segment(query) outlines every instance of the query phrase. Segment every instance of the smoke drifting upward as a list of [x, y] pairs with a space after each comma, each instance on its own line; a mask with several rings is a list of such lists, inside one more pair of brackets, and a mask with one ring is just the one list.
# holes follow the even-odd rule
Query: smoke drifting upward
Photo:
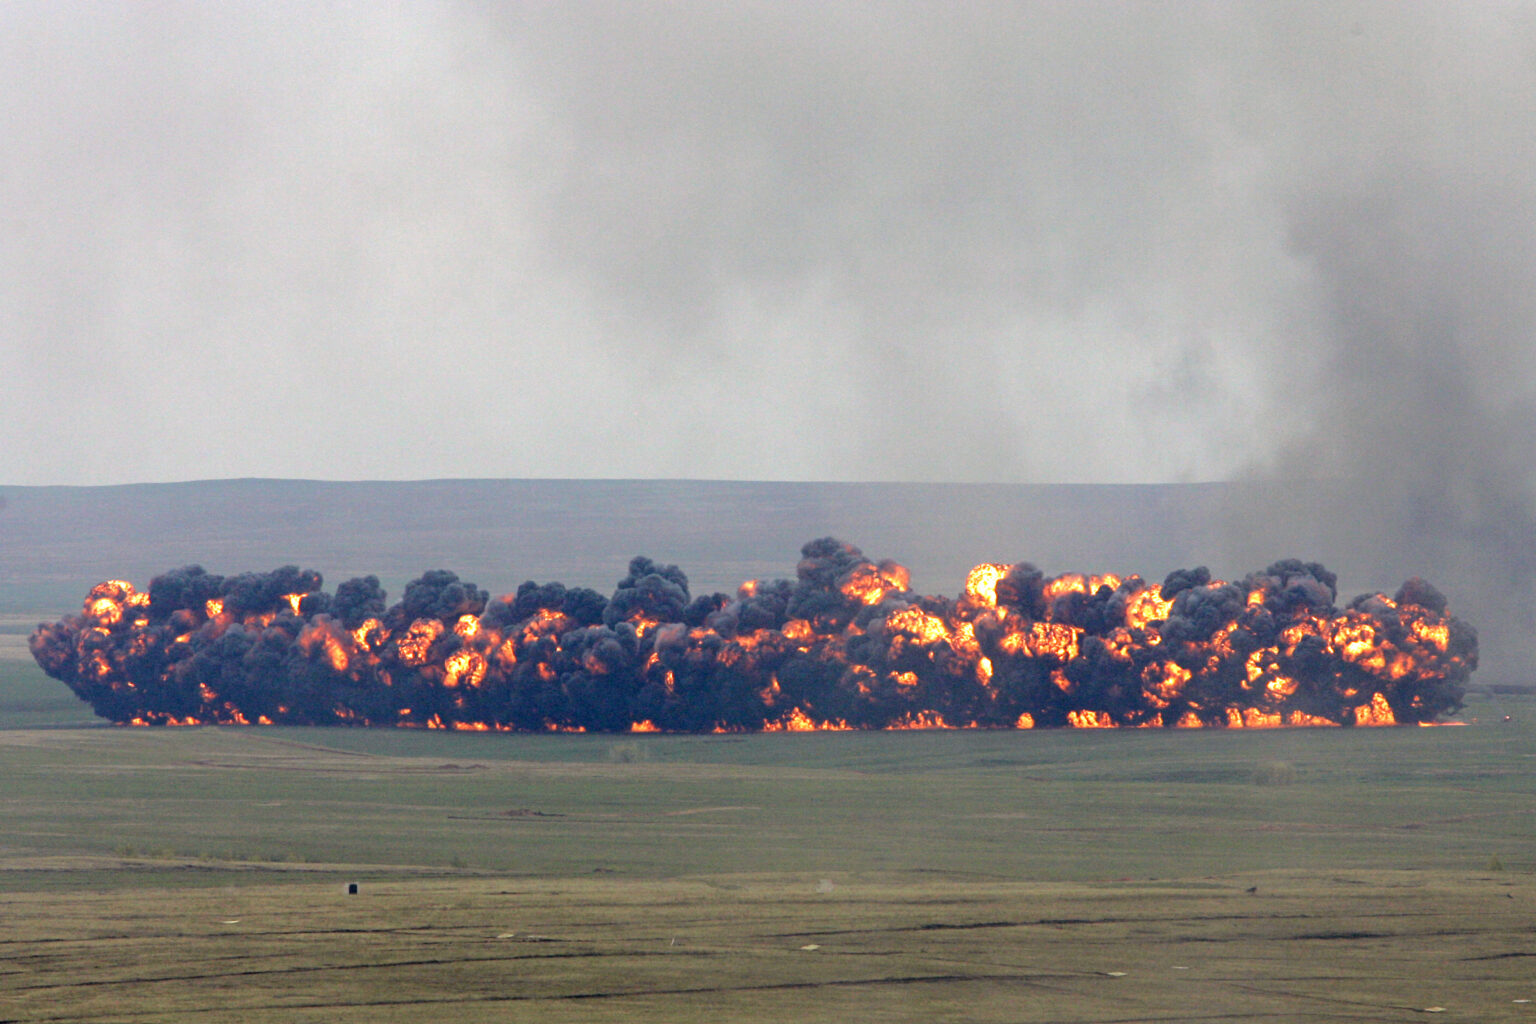
[[1318, 563], [1282, 560], [1233, 584], [1213, 579], [1204, 567], [1170, 574], [1160, 585], [1133, 576], [1046, 575], [1029, 563], [978, 565], [955, 598], [917, 594], [901, 564], [870, 561], [854, 546], [827, 537], [804, 545], [794, 579], [744, 582], [736, 594], [691, 595], [682, 570], [637, 556], [609, 599], [592, 590], [531, 582], [497, 599], [451, 572], [434, 570], [411, 582], [392, 607], [375, 577], [347, 580], [329, 595], [316, 572], [294, 568], [222, 578], [194, 565], [155, 577], [145, 594], [118, 580], [93, 587], [81, 614], [40, 626], [30, 639], [36, 661], [108, 720], [134, 724], [343, 724], [484, 730], [667, 731], [985, 727], [1250, 727], [1434, 723], [1459, 710], [1465, 684], [1477, 663], [1477, 633], [1447, 611], [1444, 597], [1415, 577], [1393, 595], [1367, 594], [1337, 608], [1335, 576]]
[[[1222, 564], [1259, 565], [1275, 550], [1306, 550], [1364, 590], [1422, 571], [1466, 597], [1501, 682], [1527, 682], [1533, 650], [1536, 445], [1536, 9], [1528, 4], [1233, 1], [1213, 4], [661, 3], [515, 4], [436, 0], [403, 5], [12, 3], [0, 4], [0, 91], [13, 98], [2, 120], [0, 268], [9, 388], [0, 428], [0, 480], [47, 485], [247, 476], [394, 480], [453, 477], [1122, 483], [1262, 479], [1275, 491], [1230, 519]], [[79, 423], [129, 397], [136, 431], [179, 443], [109, 446]], [[414, 395], [454, 394], [453, 428], [408, 451], [376, 441], [422, 431]], [[518, 444], [501, 421], [509, 381], [518, 381]]]
[[[1515, 593], [1519, 598], [1471, 606], [1505, 675], [1524, 682], [1536, 650], [1536, 587], [1536, 468], [1530, 457], [1536, 437], [1536, 297], [1532, 277], [1536, 252], [1528, 227], [1514, 216], [1536, 202], [1536, 187], [1528, 180], [1516, 194], [1502, 174], [1457, 174], [1454, 168], [1383, 159], [1358, 186], [1311, 196], [1293, 208], [1293, 250], [1312, 267], [1322, 319], [1311, 348], [1299, 345], [1317, 372], [1296, 397], [1297, 421], [1306, 423], [1267, 468], [1285, 482], [1310, 479], [1316, 490], [1352, 491], [1350, 515], [1314, 517], [1313, 543], [1387, 579], [1405, 572], [1405, 562], [1472, 594]], [[1248, 507], [1239, 527], [1253, 543], [1274, 543], [1275, 518]], [[1499, 167], [1514, 155], [1488, 152], [1479, 155]]]

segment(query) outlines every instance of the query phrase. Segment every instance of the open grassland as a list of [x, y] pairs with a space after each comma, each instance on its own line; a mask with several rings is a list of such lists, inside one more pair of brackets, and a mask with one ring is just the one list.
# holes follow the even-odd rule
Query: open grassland
[[1, 1021], [846, 1021], [1409, 1020], [1436, 1006], [1452, 1019], [1535, 1021], [1536, 964], [1536, 706], [1480, 701], [1468, 710], [1481, 724], [1452, 729], [838, 734], [731, 736], [514, 736], [367, 730], [0, 728]]
[[1263, 872], [1241, 880], [1106, 884], [958, 880], [853, 872], [818, 880], [737, 874], [661, 880], [400, 878], [368, 884], [354, 897], [335, 884], [233, 886], [202, 890], [82, 892], [63, 900], [33, 893], [9, 899], [0, 988], [9, 1021], [275, 1022], [478, 1021], [997, 1021], [1260, 1020], [1401, 1021], [1439, 1007], [1449, 1020], [1532, 1020], [1532, 885], [1529, 876], [1341, 871], [1317, 876]]
[[46, 676], [33, 660], [26, 646], [26, 633], [16, 632], [7, 633], [0, 622], [0, 729], [51, 727], [62, 725], [98, 725], [102, 721], [62, 683]]
[[[1155, 504], [1164, 524], [1177, 496], [1099, 488], [1078, 503], [940, 488], [945, 524], [883, 487], [782, 492], [774, 485], [711, 485], [708, 508], [669, 485], [553, 485], [417, 484], [423, 500], [364, 502], [373, 485], [217, 484], [134, 489], [11, 496], [0, 608], [0, 1022], [653, 1022], [1413, 1021], [1536, 1021], [1536, 702], [1517, 696], [1475, 698], [1468, 728], [1237, 733], [937, 733], [740, 736], [506, 736], [333, 729], [128, 730], [106, 727], [26, 654], [34, 625], [72, 611], [97, 578], [150, 576], [193, 560], [225, 573], [300, 561], [340, 578], [378, 571], [390, 587], [439, 564], [503, 590], [528, 577], [606, 587], [638, 552], [697, 569], [696, 592], [789, 571], [800, 542], [832, 531], [879, 555], [929, 554], [911, 568], [927, 589], [944, 590], [974, 561], [1025, 550], [1047, 565], [1160, 571], [1201, 559], [1173, 549], [1147, 563], [1138, 524]], [[611, 499], [633, 517], [629, 534], [613, 536]]]
[[[475, 870], [540, 876], [605, 872], [644, 878], [738, 871], [927, 871], [993, 879], [1167, 878], [1273, 869], [1481, 869], [1496, 859], [1509, 870], [1531, 870], [1536, 807], [1531, 727], [1518, 720], [1456, 729], [1292, 730], [1263, 733], [1159, 731], [950, 732], [693, 736], [504, 735], [332, 729], [77, 729], [0, 731], [6, 854], [45, 858], [153, 855], [150, 863], [247, 861]], [[69, 872], [10, 872], [11, 889], [70, 883]]]

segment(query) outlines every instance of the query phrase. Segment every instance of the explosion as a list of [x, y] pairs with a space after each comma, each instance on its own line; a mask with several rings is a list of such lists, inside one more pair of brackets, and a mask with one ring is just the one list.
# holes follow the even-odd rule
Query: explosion
[[119, 580], [92, 587], [79, 614], [39, 627], [29, 640], [36, 661], [109, 721], [136, 725], [257, 724], [398, 726], [483, 731], [679, 732], [945, 728], [1269, 727], [1434, 724], [1457, 712], [1477, 656], [1476, 631], [1447, 613], [1445, 597], [1425, 581], [1411, 578], [1393, 596], [1366, 594], [1338, 609], [1335, 576], [1318, 563], [1282, 560], [1233, 584], [1216, 579], [1204, 567], [1173, 572], [1160, 585], [1132, 576], [1045, 575], [1030, 563], [979, 565], [956, 598], [918, 595], [900, 564], [870, 561], [854, 546], [825, 537], [804, 545], [795, 580], [747, 581], [735, 594], [690, 595], [683, 571], [638, 556], [610, 599], [590, 589], [529, 582], [498, 599], [443, 569], [413, 580], [393, 606], [375, 576], [347, 580], [329, 595], [318, 573], [294, 567], [222, 578], [193, 565], [154, 578], [146, 594]]

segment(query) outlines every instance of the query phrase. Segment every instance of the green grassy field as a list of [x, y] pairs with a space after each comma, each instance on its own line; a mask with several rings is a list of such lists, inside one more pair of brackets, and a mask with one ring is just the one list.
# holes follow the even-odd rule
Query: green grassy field
[[[1318, 522], [1351, 522], [1354, 494], [1321, 503], [1287, 487], [1296, 537], [1264, 536], [1259, 551], [1205, 549], [1221, 507], [1253, 504], [1218, 487], [1049, 489], [615, 482], [429, 482], [401, 485], [216, 480], [205, 484], [12, 490], [0, 582], [0, 1023], [264, 1024], [381, 1022], [851, 1022], [1414, 1021], [1431, 1012], [1462, 1021], [1536, 1021], [1536, 699], [1475, 696], [1466, 728], [1257, 732], [904, 733], [741, 736], [511, 736], [330, 729], [131, 730], [109, 727], [30, 661], [25, 640], [38, 621], [73, 612], [93, 581], [127, 576], [143, 587], [157, 573], [194, 560], [226, 573], [296, 562], [325, 569], [331, 582], [379, 572], [393, 593], [419, 572], [443, 565], [498, 591], [533, 577], [608, 588], [636, 553], [684, 565], [697, 593], [791, 572], [801, 542], [830, 532], [907, 563], [922, 590], [953, 593], [977, 560], [1029, 556], [1048, 568], [1161, 572], [1210, 560], [1239, 573], [1289, 552], [1323, 559], [1359, 590], [1398, 582], [1365, 575], [1350, 543], [1320, 544]], [[1483, 681], [1525, 685], [1524, 637], [1489, 628], [1476, 601], [1485, 588], [1437, 579], [1488, 638]], [[1150, 510], [1167, 550], [1147, 552]]]
[[[152, 855], [151, 863], [180, 860], [209, 864], [230, 860], [477, 870], [533, 875], [607, 873], [650, 878], [736, 871], [924, 871], [991, 879], [1083, 880], [1164, 878], [1297, 868], [1478, 870], [1496, 860], [1510, 871], [1532, 870], [1536, 800], [1529, 728], [1520, 722], [1458, 729], [1241, 732], [959, 732], [726, 736], [496, 736], [397, 731], [266, 729], [131, 730], [108, 728], [0, 731], [9, 847], [36, 857]], [[45, 871], [14, 875], [11, 888], [69, 884]]]
[[[0, 658], [0, 729], [53, 727], [63, 725], [94, 725], [100, 723], [88, 706], [79, 700], [63, 684], [46, 676], [29, 658], [25, 662]], [[0, 634], [0, 644], [7, 638]]]
[[1433, 1007], [1464, 1021], [1536, 1021], [1536, 958], [1536, 704], [1514, 698], [1474, 700], [1468, 728], [1246, 732], [944, 732], [695, 736], [520, 736], [369, 730], [60, 728], [89, 718], [67, 690], [15, 656], [0, 659], [0, 883], [0, 1021], [847, 1021], [1414, 1020]]
[[1319, 878], [1258, 874], [1256, 892], [1226, 880], [1152, 884], [994, 883], [858, 873], [817, 880], [735, 874], [675, 880], [406, 878], [366, 884], [352, 897], [337, 885], [245, 886], [190, 892], [83, 892], [66, 900], [32, 894], [8, 899], [0, 998], [9, 1020], [182, 1022], [607, 1021], [1410, 1021], [1431, 1010], [1462, 1021], [1518, 1021], [1531, 1019], [1530, 902], [1535, 894], [1528, 877], [1455, 877], [1413, 872], [1335, 872]]

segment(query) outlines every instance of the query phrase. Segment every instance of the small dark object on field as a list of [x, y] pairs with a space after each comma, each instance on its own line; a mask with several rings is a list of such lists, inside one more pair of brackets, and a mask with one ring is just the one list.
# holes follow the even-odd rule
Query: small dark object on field
[[354, 895], [358, 894], [358, 883], [348, 883], [347, 892], [348, 895]]
[[1258, 890], [1258, 886], [1253, 886], [1246, 889], [1245, 891], [1250, 894], [1256, 894]]

